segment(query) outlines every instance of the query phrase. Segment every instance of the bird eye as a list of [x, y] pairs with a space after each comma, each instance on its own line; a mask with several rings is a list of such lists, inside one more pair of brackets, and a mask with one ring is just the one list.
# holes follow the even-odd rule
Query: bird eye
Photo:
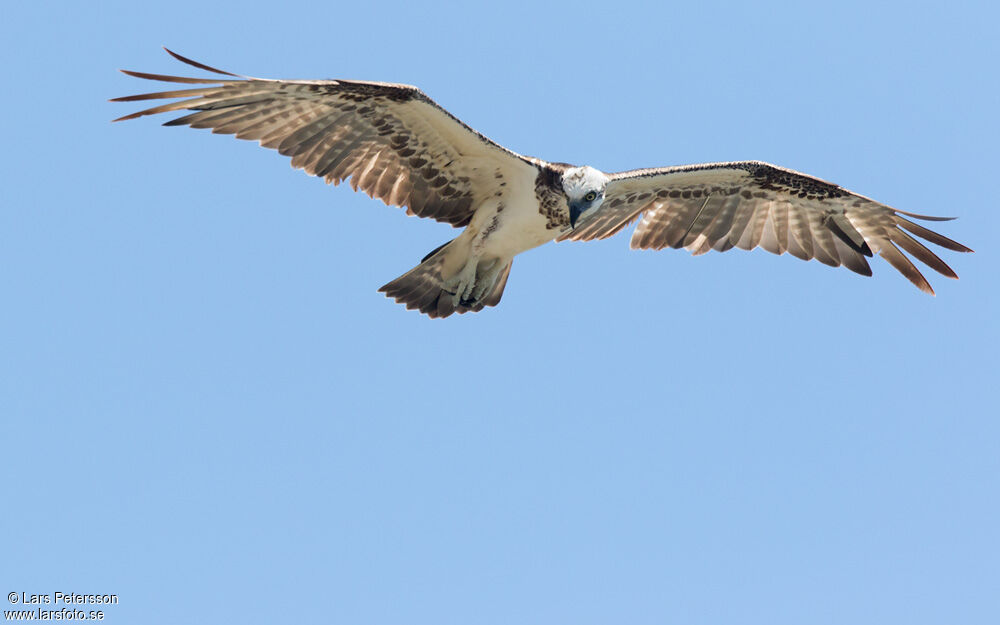
[[592, 192], [587, 193], [584, 198], [586, 201], [591, 202], [595, 200], [597, 196], [596, 192], [590, 191]]

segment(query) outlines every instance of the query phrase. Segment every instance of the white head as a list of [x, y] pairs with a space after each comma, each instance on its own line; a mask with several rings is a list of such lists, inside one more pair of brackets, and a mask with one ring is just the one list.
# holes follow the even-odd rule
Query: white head
[[577, 220], [583, 215], [597, 209], [603, 202], [605, 195], [605, 190], [609, 177], [598, 170], [589, 166], [569, 168], [563, 173], [562, 180], [563, 190], [570, 208], [570, 221], [571, 227], [575, 227]]

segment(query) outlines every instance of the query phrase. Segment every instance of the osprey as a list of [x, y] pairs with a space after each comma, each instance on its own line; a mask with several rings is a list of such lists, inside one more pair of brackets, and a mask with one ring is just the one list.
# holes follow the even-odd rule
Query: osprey
[[163, 125], [187, 125], [258, 142], [291, 158], [291, 165], [335, 184], [348, 180], [352, 188], [418, 215], [465, 228], [459, 236], [431, 252], [413, 269], [379, 289], [397, 302], [436, 318], [499, 304], [515, 255], [553, 240], [583, 241], [610, 237], [638, 219], [630, 244], [633, 249], [685, 248], [696, 255], [715, 250], [759, 248], [873, 275], [866, 258], [879, 254], [924, 292], [934, 294], [928, 282], [900, 248], [945, 276], [958, 278], [953, 270], [911, 234], [958, 253], [972, 250], [906, 218], [939, 221], [950, 219], [919, 215], [892, 208], [823, 180], [762, 162], [731, 162], [637, 170], [608, 174], [588, 166], [579, 167], [523, 156], [495, 143], [457, 119], [412, 85], [346, 80], [275, 80], [246, 77], [209, 67], [167, 50], [176, 60], [229, 78], [190, 78], [121, 70], [129, 76], [200, 87], [115, 98], [119, 102], [177, 98], [183, 99], [130, 114], [114, 121], [179, 110], [195, 111]]

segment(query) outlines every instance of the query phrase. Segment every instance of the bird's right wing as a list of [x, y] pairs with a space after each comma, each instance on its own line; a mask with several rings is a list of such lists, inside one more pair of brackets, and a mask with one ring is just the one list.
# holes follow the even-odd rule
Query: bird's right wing
[[175, 98], [184, 99], [127, 115], [114, 121], [179, 110], [195, 111], [164, 125], [186, 125], [255, 141], [292, 158], [291, 165], [335, 184], [350, 179], [350, 185], [390, 204], [408, 208], [408, 213], [464, 227], [480, 203], [495, 193], [500, 184], [520, 176], [535, 176], [535, 166], [530, 160], [496, 144], [458, 120], [415, 87], [395, 84], [339, 80], [300, 81], [247, 78], [204, 65], [166, 50], [184, 63], [231, 78], [188, 78], [121, 70], [126, 74], [143, 79], [202, 85], [194, 88], [114, 98], [119, 102]]

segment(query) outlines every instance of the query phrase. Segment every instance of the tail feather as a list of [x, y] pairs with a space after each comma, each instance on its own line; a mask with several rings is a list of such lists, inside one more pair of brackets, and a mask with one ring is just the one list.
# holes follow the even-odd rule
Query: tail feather
[[441, 273], [445, 260], [445, 244], [428, 254], [420, 264], [401, 276], [381, 287], [378, 291], [411, 309], [416, 309], [432, 318], [443, 318], [455, 313], [478, 312], [486, 306], [494, 306], [499, 303], [509, 274], [512, 262], [508, 263], [499, 276], [494, 287], [484, 298], [476, 302], [459, 302], [456, 306], [452, 293], [444, 289], [444, 283]]
[[483, 299], [483, 305], [488, 306], [496, 306], [500, 301], [510, 273], [512, 265], [512, 260], [504, 268], [499, 276], [495, 285], [491, 292]]
[[407, 309], [416, 309], [432, 318], [447, 317], [456, 311], [451, 294], [443, 290], [443, 283], [440, 275], [441, 259], [431, 259], [423, 262], [402, 276], [383, 286], [378, 290], [399, 303], [404, 304]]

